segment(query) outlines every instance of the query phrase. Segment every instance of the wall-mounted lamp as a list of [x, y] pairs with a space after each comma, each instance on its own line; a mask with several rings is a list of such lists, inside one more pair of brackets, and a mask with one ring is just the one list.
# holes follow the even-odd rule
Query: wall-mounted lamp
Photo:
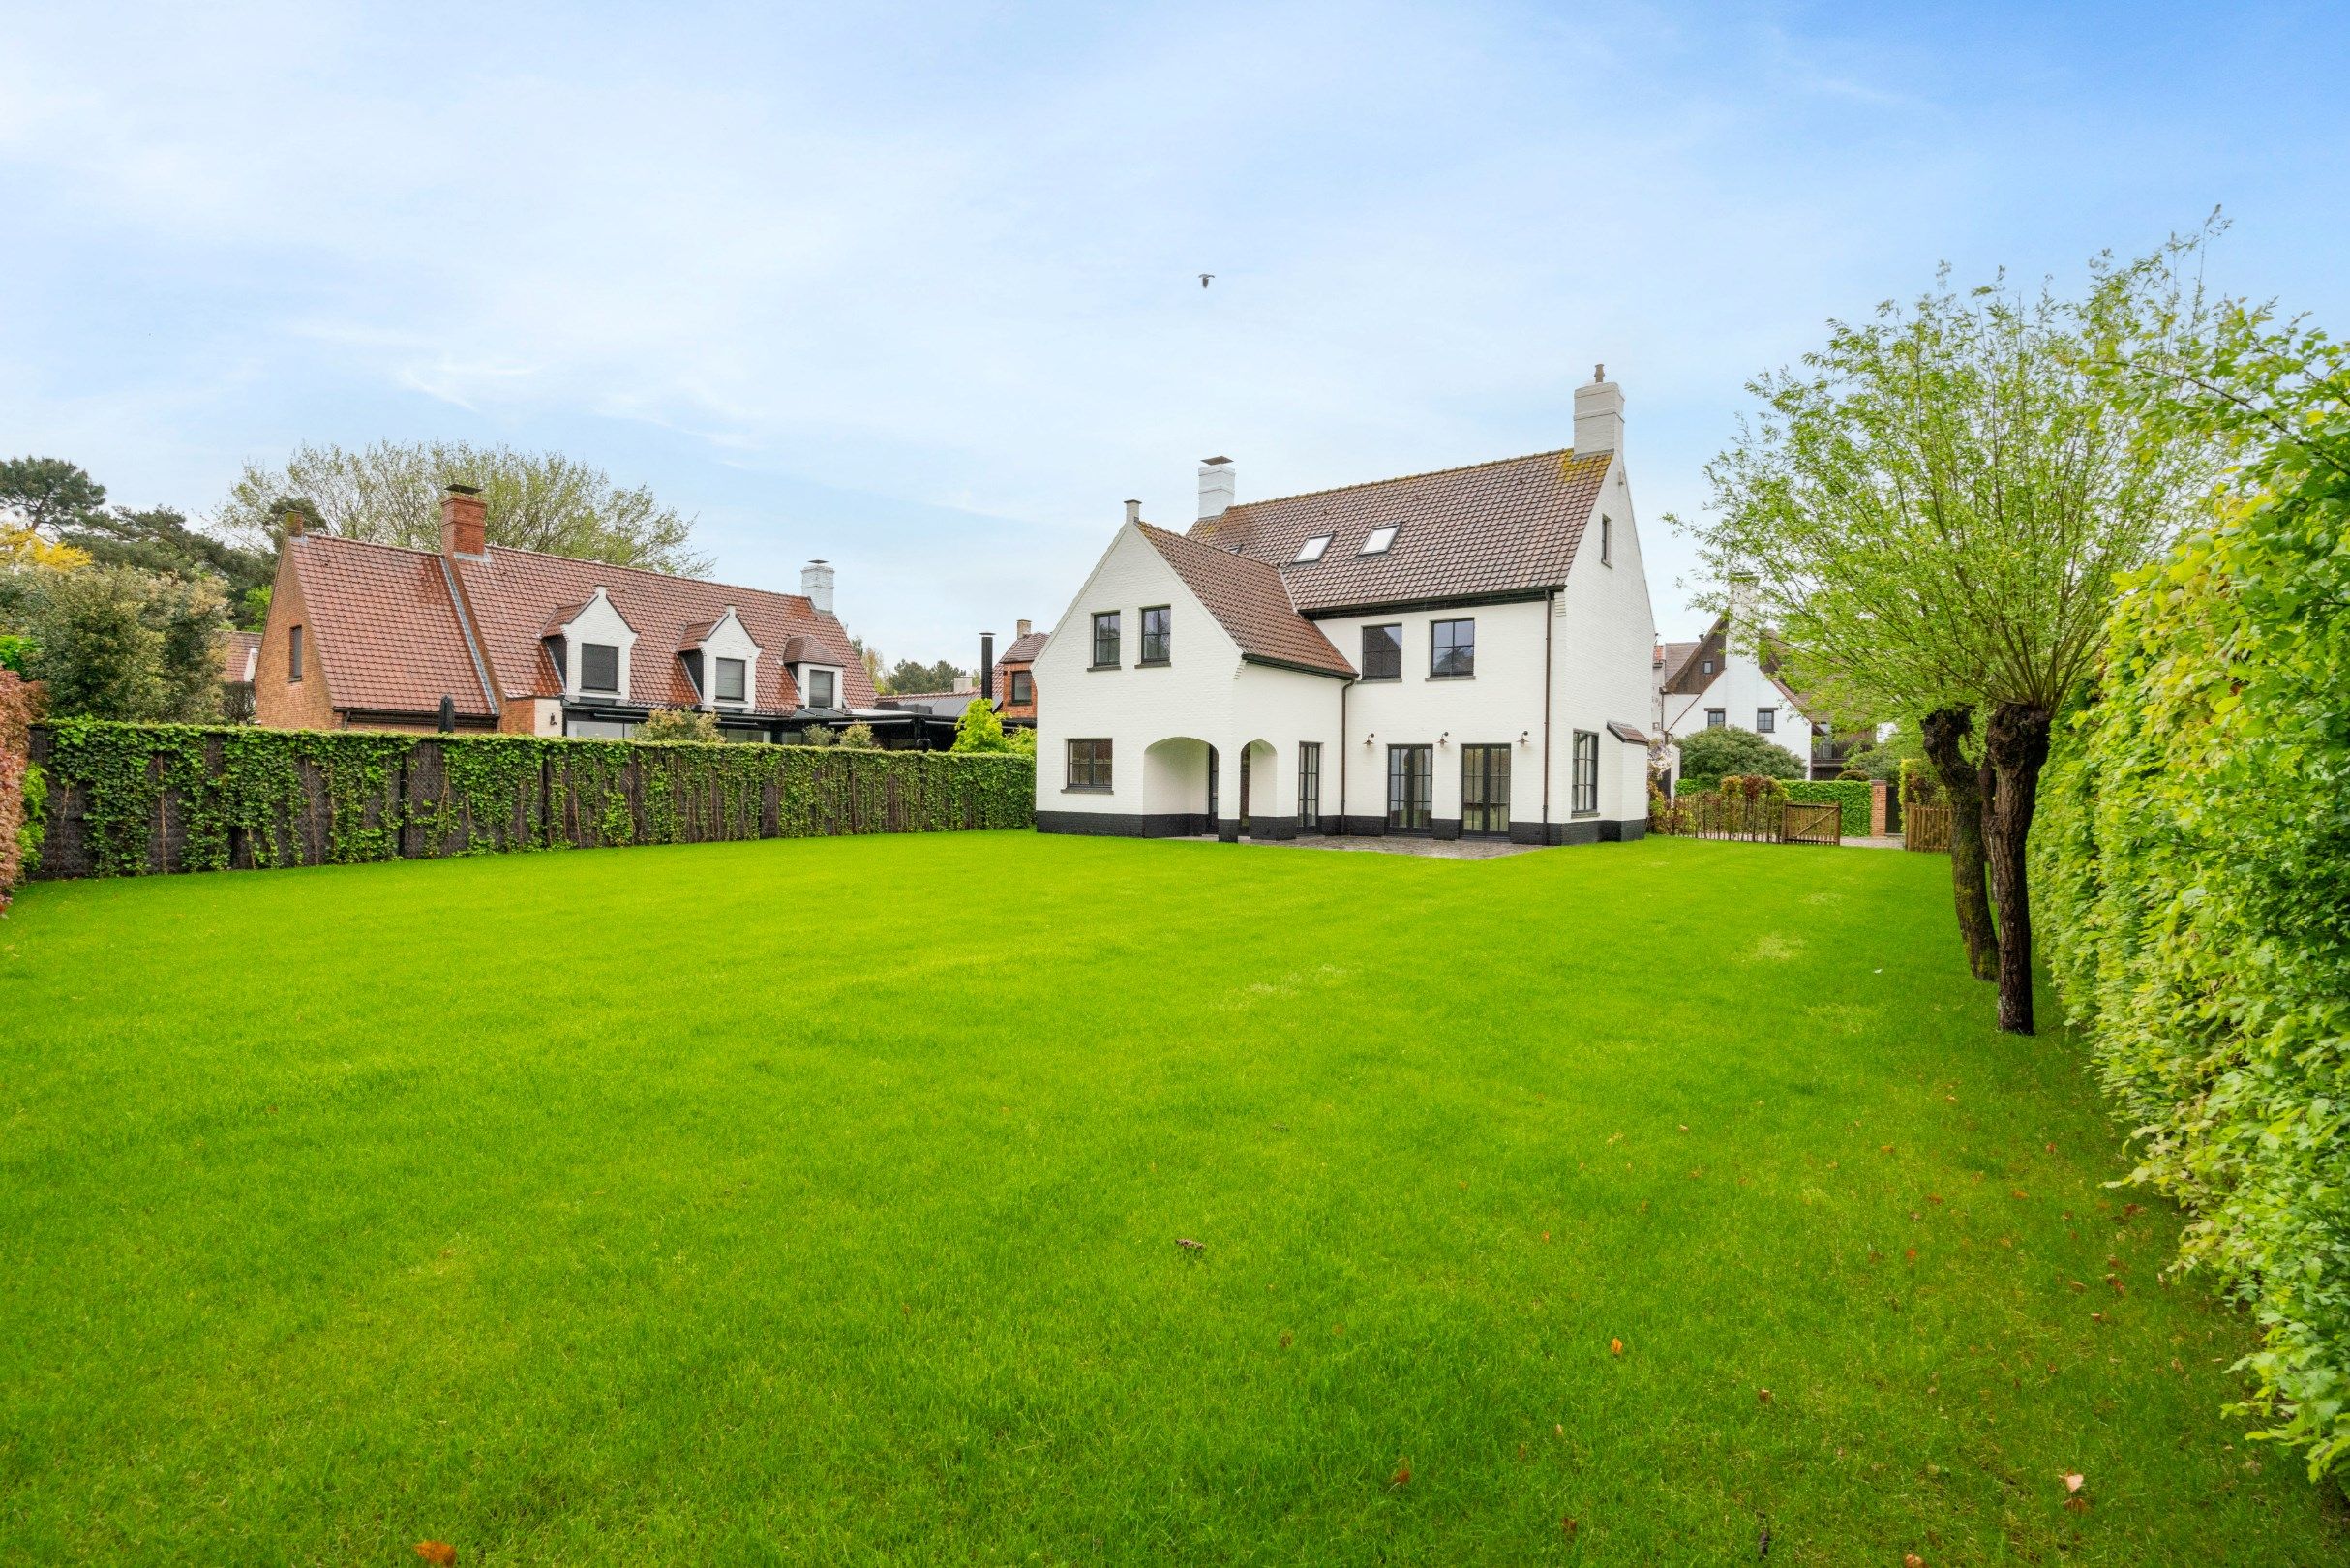
[[1519, 744], [1522, 746], [1529, 744], [1530, 730], [1521, 730]]
[[1370, 733], [1365, 735], [1364, 743], [1367, 748], [1371, 747], [1375, 739], [1375, 733]]
[[1437, 746], [1441, 747], [1448, 745], [1449, 741], [1449, 730], [1441, 733]]

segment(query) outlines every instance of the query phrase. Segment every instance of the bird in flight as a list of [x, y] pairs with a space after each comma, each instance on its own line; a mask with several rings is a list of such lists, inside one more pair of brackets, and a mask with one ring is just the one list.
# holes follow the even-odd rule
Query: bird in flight
[[1201, 287], [1204, 289], [1208, 287], [1215, 274], [1203, 273], [1198, 275]]

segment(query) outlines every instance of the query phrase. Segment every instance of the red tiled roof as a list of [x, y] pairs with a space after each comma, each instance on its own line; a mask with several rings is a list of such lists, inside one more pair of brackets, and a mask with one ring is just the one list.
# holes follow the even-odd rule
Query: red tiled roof
[[338, 709], [422, 713], [436, 711], [443, 696], [451, 698], [459, 715], [484, 719], [496, 713], [467, 642], [439, 555], [316, 533], [289, 538], [286, 545], [308, 615], [311, 646]]
[[[761, 650], [749, 712], [772, 716], [798, 709], [800, 696], [784, 663], [788, 645], [806, 661], [837, 665], [846, 705], [869, 708], [874, 700], [869, 678], [837, 618], [818, 614], [803, 595], [784, 594], [495, 546], [484, 558], [454, 560], [482, 657], [501, 699], [562, 695], [544, 639], [576, 616], [600, 588], [637, 634], [624, 701], [653, 708], [699, 703], [678, 655], [732, 607]], [[338, 709], [429, 714], [449, 695], [461, 716], [489, 717], [496, 713], [450, 589], [449, 563], [439, 555], [311, 533], [287, 541], [310, 618], [314, 645]]]
[[[1276, 567], [1296, 609], [1309, 614], [1368, 605], [1536, 590], [1563, 584], [1613, 457], [1609, 451], [1578, 458], [1572, 451], [1556, 450], [1450, 469], [1242, 504], [1193, 526], [1190, 538]], [[1360, 548], [1373, 528], [1396, 526], [1394, 544], [1382, 555], [1361, 556]], [[1317, 560], [1301, 564], [1294, 559], [1306, 541], [1327, 533], [1331, 540]]]
[[506, 696], [559, 696], [553, 667], [543, 654], [541, 639], [550, 615], [559, 607], [583, 605], [599, 587], [636, 633], [626, 701], [650, 706], [683, 706], [698, 702], [678, 655], [732, 607], [761, 650], [749, 712], [788, 714], [800, 706], [800, 695], [784, 664], [789, 660], [837, 665], [845, 706], [869, 708], [875, 699], [869, 678], [838, 618], [816, 612], [807, 597], [701, 581], [604, 563], [492, 546], [484, 560], [460, 559], [457, 564], [489, 658]]
[[259, 633], [241, 631], [230, 631], [223, 647], [221, 678], [223, 682], [230, 684], [250, 683], [254, 678], [262, 639]]
[[1033, 662], [1044, 645], [1049, 633], [1033, 631], [1028, 634], [1018, 638], [1006, 648], [998, 659], [998, 666], [1012, 663], [1024, 663]]
[[1147, 524], [1138, 525], [1143, 535], [1240, 647], [1245, 658], [1350, 678], [1357, 673], [1316, 625], [1305, 619], [1292, 605], [1279, 571], [1264, 563]]

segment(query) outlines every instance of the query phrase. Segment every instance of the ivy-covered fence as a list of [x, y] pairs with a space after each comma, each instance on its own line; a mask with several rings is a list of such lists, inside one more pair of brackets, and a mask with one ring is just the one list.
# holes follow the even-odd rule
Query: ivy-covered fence
[[1033, 824], [1034, 764], [1028, 757], [794, 747], [303, 731], [70, 721], [33, 731], [32, 755], [49, 780], [48, 828], [37, 877], [105, 876], [358, 862], [527, 850], [865, 833], [1027, 828]]

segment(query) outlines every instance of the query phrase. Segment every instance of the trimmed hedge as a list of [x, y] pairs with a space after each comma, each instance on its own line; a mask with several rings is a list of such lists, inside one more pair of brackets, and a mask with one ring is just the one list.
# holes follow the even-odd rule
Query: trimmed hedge
[[381, 860], [551, 848], [694, 842], [849, 833], [1025, 828], [1033, 825], [1034, 762], [1024, 757], [755, 745], [584, 740], [67, 721], [36, 733], [35, 751], [50, 780], [50, 845], [41, 876], [117, 875]]
[[2313, 1478], [2330, 1470], [2350, 1478], [2350, 475], [2284, 445], [2255, 472], [2263, 485], [2214, 528], [2187, 538], [2164, 563], [2131, 579], [2107, 625], [2102, 682], [2043, 783], [2034, 869], [2057, 980], [2141, 1157], [2132, 1178], [2176, 1197], [2193, 1217], [2182, 1246], [2184, 1266], [2210, 1268], [2263, 1325], [2263, 1348], [2246, 1359], [2261, 1436], [2304, 1450]]
[[1788, 800], [1803, 803], [1831, 803], [1840, 806], [1842, 832], [1846, 837], [1866, 837], [1871, 832], [1873, 785], [1866, 781], [1793, 781], [1786, 785]]

